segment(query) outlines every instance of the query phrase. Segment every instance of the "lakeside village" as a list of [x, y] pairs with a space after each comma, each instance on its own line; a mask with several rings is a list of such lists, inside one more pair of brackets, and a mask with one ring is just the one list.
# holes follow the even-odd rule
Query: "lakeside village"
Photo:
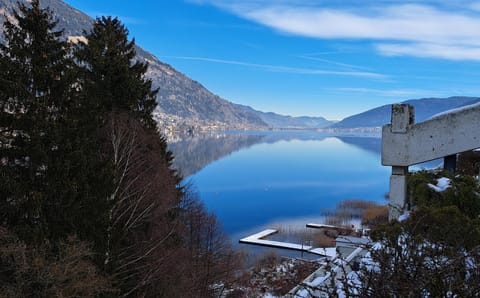
[[[409, 296], [456, 297], [456, 293], [470, 297], [480, 296], [479, 271], [479, 235], [469, 234], [476, 226], [480, 212], [480, 172], [479, 132], [473, 119], [480, 114], [480, 105], [450, 112], [415, 125], [413, 107], [406, 105], [393, 105], [392, 110], [392, 124], [384, 126], [382, 138], [382, 164], [392, 166], [388, 207], [360, 200], [342, 201], [336, 209], [325, 214], [327, 224], [306, 223], [305, 231], [292, 236], [290, 231], [275, 229], [267, 229], [240, 239], [239, 243], [298, 251], [302, 252], [302, 258], [291, 258], [283, 257], [281, 261], [274, 255], [264, 260], [260, 267], [253, 269], [254, 281], [250, 286], [256, 290], [256, 297], [361, 297], [368, 296], [381, 297], [390, 293]], [[407, 166], [444, 157], [443, 169], [425, 170], [409, 175]], [[224, 297], [236, 297], [235, 292], [240, 292], [239, 297], [249, 297], [247, 288], [226, 290]], [[374, 238], [370, 235], [378, 226], [382, 226]], [[452, 128], [447, 132], [438, 130], [438, 126]], [[412, 275], [417, 277], [412, 284], [407, 283]], [[460, 270], [462, 274], [455, 276], [445, 272], [454, 274]], [[421, 148], [430, 148], [429, 153]]]
[[[234, 125], [219, 121], [207, 120], [195, 118], [186, 118], [161, 112], [157, 109], [152, 114], [159, 127], [161, 127], [160, 133], [167, 138], [169, 143], [178, 141], [186, 137], [199, 133], [206, 133], [230, 131], [246, 131], [250, 130], [255, 131], [261, 131], [267, 129], [264, 127], [258, 127], [247, 123]], [[310, 129], [324, 133], [361, 134], [369, 134], [379, 136], [381, 135], [381, 127], [366, 127], [344, 128], [320, 128]], [[268, 130], [297, 130], [295, 129], [305, 130], [305, 128], [291, 127], [284, 128], [271, 128]]]

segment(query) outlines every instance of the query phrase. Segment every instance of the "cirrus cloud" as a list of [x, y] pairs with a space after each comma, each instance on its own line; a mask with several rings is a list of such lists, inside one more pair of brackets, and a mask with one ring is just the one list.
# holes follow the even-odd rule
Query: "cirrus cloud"
[[318, 1], [256, 0], [239, 1], [233, 0], [195, 0], [195, 2], [209, 3], [249, 20], [268, 27], [283, 33], [319, 39], [344, 39], [367, 40], [373, 43], [378, 52], [383, 55], [401, 55], [421, 57], [428, 57], [453, 60], [480, 60], [480, 1], [475, 3], [460, 1], [456, 1], [448, 6], [441, 5], [443, 1], [430, 1], [404, 4], [400, 1], [381, 1], [374, 5], [365, 1], [347, 1], [342, 4], [334, 4], [327, 2], [321, 2], [329, 4], [318, 5]]
[[273, 72], [294, 74], [315, 75], [328, 75], [347, 76], [362, 77], [374, 79], [386, 79], [389, 77], [383, 74], [371, 72], [359, 71], [336, 71], [320, 69], [314, 69], [293, 67], [278, 65], [261, 64], [242, 61], [220, 59], [216, 58], [204, 57], [180, 56], [163, 56], [163, 57], [176, 59], [198, 61], [241, 66], [260, 69], [266, 71]]

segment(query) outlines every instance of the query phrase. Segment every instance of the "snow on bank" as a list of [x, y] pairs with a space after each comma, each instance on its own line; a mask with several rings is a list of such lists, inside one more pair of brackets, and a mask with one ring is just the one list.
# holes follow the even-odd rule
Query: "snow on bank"
[[448, 110], [438, 113], [434, 115], [427, 119], [428, 120], [434, 119], [445, 115], [447, 114], [460, 112], [468, 109], [473, 108], [480, 106], [480, 102], [478, 102], [470, 105], [466, 105], [461, 107]]
[[409, 218], [410, 214], [407, 210], [406, 212], [399, 216], [398, 221], [401, 222], [407, 220]]
[[451, 186], [450, 184], [451, 180], [449, 178], [443, 177], [437, 179], [437, 184], [435, 185], [428, 183], [428, 187], [432, 189], [437, 192], [442, 192], [449, 188]]

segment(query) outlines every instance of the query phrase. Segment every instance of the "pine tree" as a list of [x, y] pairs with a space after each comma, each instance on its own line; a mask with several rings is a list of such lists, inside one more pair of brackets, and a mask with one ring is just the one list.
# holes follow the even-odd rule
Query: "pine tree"
[[[84, 101], [89, 108], [88, 114], [95, 111], [99, 122], [90, 121], [100, 128], [108, 122], [108, 118], [111, 113], [126, 113], [141, 122], [146, 129], [157, 132], [157, 126], [152, 114], [156, 106], [156, 97], [158, 90], [152, 88], [152, 80], [144, 78], [148, 68], [148, 64], [140, 61], [136, 58], [135, 45], [135, 40], [128, 41], [128, 30], [117, 18], [105, 17], [97, 18], [90, 32], [84, 32], [86, 36], [86, 43], [80, 42], [75, 53], [75, 57], [83, 69], [84, 73], [83, 91]], [[168, 151], [166, 139], [157, 133], [162, 145], [160, 153], [170, 168], [173, 160], [172, 152]], [[172, 171], [172, 175], [176, 174]]]
[[39, 240], [49, 233], [48, 205], [57, 204], [48, 199], [48, 194], [51, 190], [52, 184], [50, 173], [55, 171], [51, 166], [51, 161], [55, 159], [60, 146], [60, 127], [70, 103], [68, 78], [73, 64], [68, 55], [68, 44], [60, 40], [61, 31], [54, 31], [56, 24], [49, 9], [41, 9], [38, 0], [33, 0], [30, 7], [19, 3], [19, 11], [14, 13], [15, 23], [8, 19], [4, 22], [6, 45], [0, 45], [0, 65], [2, 69], [0, 76], [0, 101], [1, 155], [2, 161], [0, 171], [1, 206], [0, 216], [6, 224], [13, 226], [18, 234], [28, 240]]
[[[84, 65], [86, 73], [85, 91], [88, 95], [88, 99], [96, 108], [104, 113], [113, 112], [128, 112], [135, 118], [140, 120], [145, 127], [151, 129], [156, 129], [156, 124], [152, 117], [152, 113], [156, 105], [156, 98], [157, 90], [152, 90], [152, 81], [144, 78], [148, 65], [139, 61], [135, 61], [135, 40], [128, 41], [128, 31], [117, 18], [107, 17], [102, 17], [97, 19], [91, 32], [86, 35], [87, 42], [81, 45], [76, 55], [80, 63]], [[103, 123], [107, 122], [105, 117]]]
[[74, 64], [69, 44], [62, 40], [62, 31], [55, 31], [56, 24], [50, 10], [41, 8], [37, 0], [29, 6], [19, 4], [19, 11], [14, 13], [15, 21], [6, 20], [5, 25], [5, 37], [8, 44], [0, 46], [0, 135], [1, 139], [0, 164], [0, 219], [26, 242], [58, 241], [72, 234], [77, 234], [81, 239], [92, 240], [97, 247], [102, 246], [108, 219], [109, 204], [107, 198], [111, 192], [113, 181], [111, 168], [102, 153], [97, 124], [98, 115], [92, 112], [81, 96], [78, 67]]
[[85, 106], [99, 116], [90, 123], [96, 123], [106, 162], [112, 167], [114, 188], [107, 201], [111, 204], [109, 215], [110, 223], [106, 231], [105, 256], [104, 262], [106, 270], [118, 278], [118, 285], [125, 294], [142, 296], [157, 278], [159, 267], [157, 260], [165, 256], [166, 247], [179, 232], [172, 215], [177, 206], [181, 193], [176, 186], [181, 180], [171, 168], [172, 155], [167, 149], [166, 141], [157, 131], [152, 112], [156, 105], [155, 99], [157, 91], [152, 89], [152, 81], [145, 79], [147, 64], [136, 60], [134, 41], [128, 41], [128, 31], [117, 18], [103, 17], [97, 19], [91, 32], [85, 34], [87, 42], [79, 44], [75, 56], [83, 69], [82, 84], [82, 95]]

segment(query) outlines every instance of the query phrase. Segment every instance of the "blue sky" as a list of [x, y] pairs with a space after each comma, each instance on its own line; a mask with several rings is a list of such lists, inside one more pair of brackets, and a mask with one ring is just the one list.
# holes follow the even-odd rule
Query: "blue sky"
[[480, 1], [446, 0], [403, 1], [391, 0], [377, 1], [349, 0], [343, 1], [273, 0], [66, 0], [67, 3], [93, 17], [103, 15], [118, 16], [126, 25], [138, 44], [178, 70], [202, 84], [212, 92], [232, 102], [248, 105], [260, 110], [296, 116], [304, 115], [321, 116], [336, 120], [382, 105], [415, 98], [461, 96], [480, 96]]

